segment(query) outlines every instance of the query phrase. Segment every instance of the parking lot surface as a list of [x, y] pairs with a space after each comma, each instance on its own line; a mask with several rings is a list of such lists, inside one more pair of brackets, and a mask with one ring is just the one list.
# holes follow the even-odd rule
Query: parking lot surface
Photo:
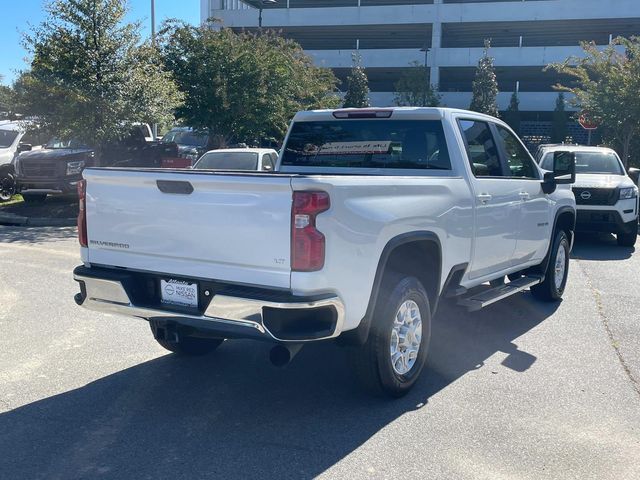
[[78, 290], [70, 271], [80, 263], [74, 229], [0, 228], [0, 477], [10, 479], [141, 478], [352, 478], [533, 479], [640, 479], [640, 254], [616, 245], [612, 236], [582, 236], [576, 242], [565, 299], [559, 304], [538, 304], [527, 291], [474, 314], [445, 304], [434, 320], [428, 367], [413, 392], [399, 400], [373, 399], [360, 392], [350, 373], [344, 350], [331, 343], [309, 345], [283, 370], [268, 364], [269, 345], [250, 341], [228, 341], [210, 357], [182, 359], [157, 346], [145, 322], [86, 311], [77, 307], [72, 298]]

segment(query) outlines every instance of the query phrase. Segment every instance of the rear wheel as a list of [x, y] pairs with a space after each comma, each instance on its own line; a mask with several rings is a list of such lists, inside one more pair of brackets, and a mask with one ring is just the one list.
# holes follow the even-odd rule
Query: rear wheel
[[559, 230], [554, 237], [551, 254], [545, 275], [545, 280], [541, 283], [532, 287], [531, 292], [533, 296], [540, 300], [551, 302], [561, 299], [565, 289], [569, 270], [569, 241], [567, 235], [563, 230]]
[[351, 358], [358, 381], [372, 394], [399, 397], [407, 393], [416, 382], [425, 364], [430, 337], [431, 319], [429, 300], [426, 291], [420, 282], [414, 277], [395, 274], [387, 274], [384, 279], [373, 316], [371, 328], [367, 342], [351, 351]]
[[47, 197], [47, 194], [34, 194], [36, 193], [30, 194], [26, 193], [22, 195], [23, 198], [26, 203], [44, 203]]
[[636, 220], [630, 225], [631, 231], [628, 233], [617, 234], [617, 242], [619, 246], [632, 247], [636, 244], [637, 239], [638, 235], [638, 224]]

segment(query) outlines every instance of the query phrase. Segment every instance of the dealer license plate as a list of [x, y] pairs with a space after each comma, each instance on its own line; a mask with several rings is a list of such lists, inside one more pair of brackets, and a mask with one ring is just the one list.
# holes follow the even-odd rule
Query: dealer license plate
[[166, 280], [162, 279], [160, 283], [161, 295], [161, 299], [162, 303], [198, 308], [198, 287], [197, 283], [190, 283], [186, 281], [173, 279]]

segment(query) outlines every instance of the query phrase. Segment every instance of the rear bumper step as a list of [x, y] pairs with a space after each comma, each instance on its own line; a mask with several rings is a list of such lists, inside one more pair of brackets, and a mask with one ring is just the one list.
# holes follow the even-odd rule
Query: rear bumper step
[[540, 276], [524, 276], [506, 284], [476, 294], [459, 300], [458, 304], [466, 307], [471, 311], [479, 310], [501, 300], [542, 282], [544, 278]]
[[126, 279], [120, 279], [108, 274], [101, 275], [94, 273], [92, 268], [78, 267], [74, 272], [74, 279], [80, 283], [81, 292], [74, 297], [77, 304], [90, 310], [136, 317], [151, 321], [188, 327], [195, 333], [201, 332], [226, 338], [256, 338], [280, 342], [303, 342], [327, 339], [337, 337], [342, 331], [345, 313], [344, 306], [337, 296], [309, 299], [300, 297], [295, 301], [273, 300], [241, 297], [227, 294], [216, 293], [202, 314], [197, 312], [189, 313], [160, 308], [137, 305], [133, 302], [125, 286], [129, 284]]

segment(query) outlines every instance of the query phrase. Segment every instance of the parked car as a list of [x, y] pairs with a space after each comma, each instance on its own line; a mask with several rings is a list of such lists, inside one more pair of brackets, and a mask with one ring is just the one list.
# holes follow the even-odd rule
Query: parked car
[[18, 185], [25, 202], [43, 202], [49, 194], [77, 193], [77, 182], [82, 179], [82, 172], [85, 167], [109, 166], [120, 167], [161, 167], [164, 159], [177, 157], [177, 145], [172, 143], [150, 142], [146, 140], [144, 130], [135, 126], [128, 136], [105, 147], [100, 160], [98, 160], [93, 149], [75, 140], [51, 140], [40, 150], [23, 153], [14, 162]]
[[32, 145], [27, 145], [21, 142], [22, 139], [25, 134], [25, 128], [20, 123], [5, 121], [0, 122], [0, 201], [7, 201], [15, 194], [16, 190], [15, 174], [13, 162], [15, 158], [20, 152], [30, 150]]
[[167, 168], [187, 168], [193, 166], [200, 156], [206, 152], [209, 140], [208, 134], [204, 132], [199, 132], [189, 127], [174, 127], [161, 138], [162, 143], [176, 143], [178, 147], [178, 158], [167, 160], [163, 166]]
[[[442, 297], [452, 297], [471, 310], [482, 308], [529, 288], [537, 299], [556, 302], [565, 292], [575, 217], [575, 199], [568, 184], [574, 181], [573, 153], [556, 151], [553, 172], [543, 172], [511, 129], [501, 120], [469, 111], [434, 108], [395, 108], [391, 109], [349, 109], [300, 112], [294, 118], [274, 172], [122, 170], [90, 168], [85, 170], [78, 229], [83, 264], [73, 271], [81, 287], [75, 302], [89, 309], [147, 319], [157, 342], [172, 352], [188, 355], [208, 354], [228, 338], [255, 338], [276, 342], [270, 353], [273, 364], [285, 365], [306, 342], [338, 338], [341, 345], [350, 345], [351, 362], [359, 377], [371, 390], [399, 397], [415, 384], [427, 357], [432, 318]], [[485, 282], [500, 283], [491, 290]]]
[[546, 148], [540, 158], [541, 168], [548, 170], [552, 168], [554, 153], [560, 150], [572, 151], [576, 157], [576, 182], [573, 187], [577, 205], [577, 230], [606, 232], [616, 234], [618, 244], [622, 246], [634, 246], [638, 235], [638, 174], [640, 170], [631, 168], [627, 173], [620, 159], [614, 150], [608, 148], [573, 145], [562, 145]]
[[250, 148], [236, 148], [232, 149], [225, 149], [213, 150], [206, 153], [197, 161], [193, 168], [200, 170], [243, 170], [266, 171], [273, 171], [278, 159], [278, 153], [272, 149]]

